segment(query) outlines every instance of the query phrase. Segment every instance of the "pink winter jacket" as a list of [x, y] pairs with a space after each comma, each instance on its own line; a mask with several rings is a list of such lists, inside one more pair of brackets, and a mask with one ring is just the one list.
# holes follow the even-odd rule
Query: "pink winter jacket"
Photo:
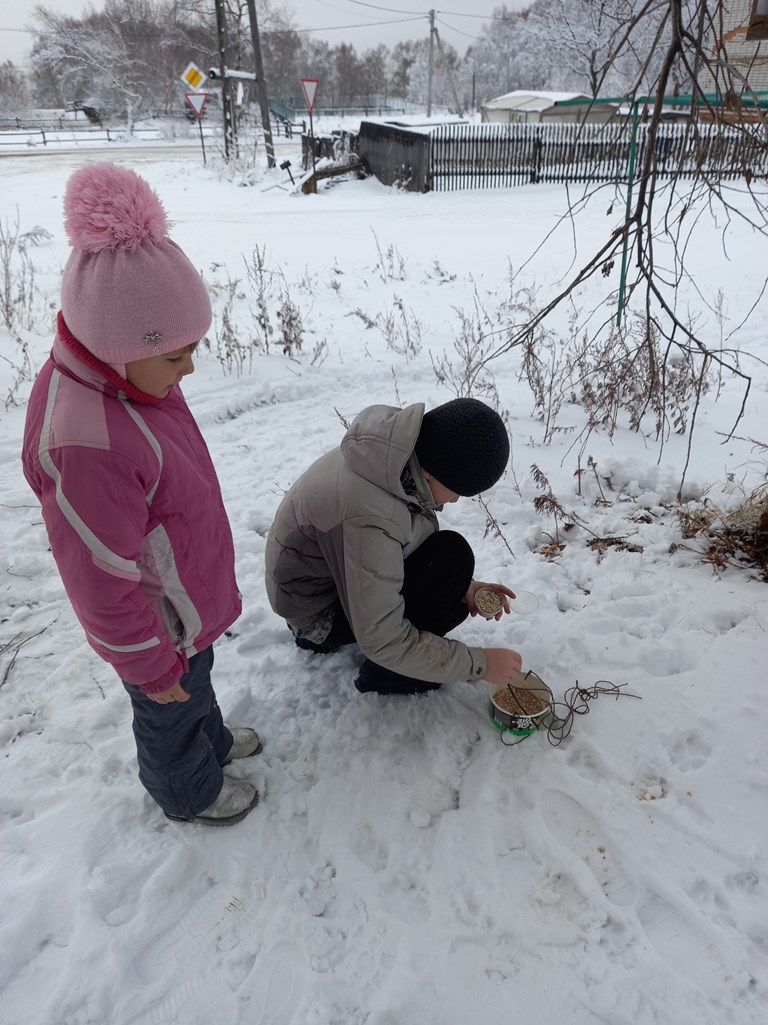
[[52, 551], [69, 598], [94, 650], [114, 667], [120, 678], [151, 695], [169, 688], [188, 670], [188, 658], [209, 646], [241, 613], [241, 599], [235, 579], [233, 542], [218, 482], [207, 448], [178, 386], [165, 399], [156, 399], [131, 386], [74, 340], [59, 314], [59, 331], [49, 358], [33, 386], [26, 421], [23, 454], [24, 475], [40, 501]]

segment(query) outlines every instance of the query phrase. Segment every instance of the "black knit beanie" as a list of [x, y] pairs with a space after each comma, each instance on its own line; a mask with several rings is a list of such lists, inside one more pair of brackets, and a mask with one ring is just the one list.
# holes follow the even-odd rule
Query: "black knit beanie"
[[458, 398], [433, 409], [424, 415], [415, 448], [421, 467], [437, 479], [444, 486], [462, 496], [474, 496], [492, 487], [502, 475], [508, 461], [510, 448], [508, 435], [501, 417], [485, 403], [472, 398]]

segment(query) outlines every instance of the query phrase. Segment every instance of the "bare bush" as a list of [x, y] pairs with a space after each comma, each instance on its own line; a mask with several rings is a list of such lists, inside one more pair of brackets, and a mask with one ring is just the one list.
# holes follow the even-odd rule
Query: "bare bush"
[[0, 219], [0, 317], [10, 332], [15, 333], [20, 329], [33, 331], [35, 323], [34, 309], [37, 293], [35, 282], [35, 268], [28, 250], [53, 237], [44, 228], [36, 227], [26, 232], [21, 232], [18, 215], [14, 222]]
[[627, 329], [614, 328], [594, 338], [585, 333], [578, 339], [573, 335], [567, 357], [567, 372], [573, 399], [586, 411], [591, 425], [599, 425], [612, 437], [616, 430], [620, 412], [626, 413], [630, 430], [639, 431], [647, 414], [652, 413], [656, 440], [662, 440], [669, 431], [683, 435], [688, 430], [691, 405], [709, 388], [707, 371], [711, 361], [708, 356], [684, 346], [667, 353], [661, 346], [661, 334], [656, 324], [635, 312]]
[[457, 358], [451, 359], [445, 352], [437, 359], [430, 353], [433, 369], [439, 383], [447, 387], [457, 397], [481, 397], [499, 410], [501, 405], [494, 376], [488, 365], [489, 358], [498, 341], [498, 332], [510, 330], [505, 325], [507, 310], [503, 306], [493, 316], [486, 310], [475, 285], [472, 310], [468, 311], [453, 306], [459, 322], [459, 328], [453, 346]]
[[281, 296], [281, 300], [277, 313], [277, 317], [282, 336], [282, 354], [293, 357], [302, 350], [303, 324], [301, 313], [298, 307], [291, 298], [286, 284]]
[[227, 373], [234, 373], [238, 376], [243, 373], [247, 365], [250, 371], [253, 355], [253, 344], [251, 339], [243, 340], [243, 333], [238, 325], [235, 310], [236, 305], [245, 298], [240, 286], [240, 279], [231, 277], [228, 271], [225, 285], [218, 284], [210, 286], [211, 292], [222, 300], [217, 306], [214, 316], [214, 324], [215, 342], [214, 355]]
[[[294, 295], [296, 290], [312, 292], [314, 278], [306, 271], [296, 283], [290, 283], [282, 270], [269, 267], [265, 247], [256, 246], [250, 255], [243, 258], [246, 274], [244, 281], [231, 275], [224, 265], [212, 264], [213, 272], [224, 271], [225, 281], [214, 280], [209, 286], [214, 302], [215, 337], [214, 354], [226, 371], [239, 374], [251, 369], [254, 355], [258, 353], [268, 354], [278, 334], [280, 350], [288, 358], [295, 358], [302, 352], [304, 336], [304, 314]], [[327, 356], [327, 344], [324, 340], [316, 346], [312, 356], [312, 363], [322, 362]]]
[[383, 251], [375, 232], [373, 232], [378, 258], [374, 268], [383, 283], [394, 281], [404, 281], [407, 277], [405, 260], [396, 246], [390, 243]]
[[[717, 571], [730, 567], [745, 568], [756, 571], [759, 579], [768, 582], [768, 482], [764, 473], [764, 480], [750, 491], [734, 479], [729, 482], [730, 495], [728, 502], [717, 502], [706, 495], [698, 501], [681, 505], [677, 511], [683, 536], [687, 540], [695, 540], [697, 553]], [[672, 548], [689, 548], [689, 545], [677, 544]], [[768, 452], [768, 446], [762, 445], [763, 453]]]
[[[561, 539], [561, 524], [566, 525], [570, 522], [568, 515], [562, 505], [553, 492], [549, 480], [539, 466], [534, 463], [531, 467], [531, 476], [537, 488], [541, 493], [535, 497], [533, 503], [535, 511], [540, 515], [550, 515], [554, 520], [554, 535], [550, 535], [553, 549], [557, 548], [558, 553], [564, 546]], [[557, 554], [554, 551], [546, 554]]]
[[356, 316], [361, 319], [366, 329], [370, 329], [377, 326], [377, 321], [364, 312], [360, 307], [346, 314], [346, 316]]
[[13, 375], [11, 384], [3, 400], [6, 408], [19, 404], [19, 389], [24, 382], [32, 380], [33, 372], [28, 340], [22, 333], [34, 330], [36, 322], [35, 310], [38, 297], [38, 290], [35, 283], [35, 267], [28, 250], [52, 237], [50, 233], [38, 226], [26, 232], [21, 231], [17, 213], [15, 221], [0, 220], [0, 317], [12, 340], [13, 347], [9, 354], [1, 353], [0, 357], [11, 368]]
[[385, 314], [379, 314], [376, 319], [376, 323], [384, 338], [388, 348], [408, 359], [420, 353], [423, 326], [412, 310], [407, 310], [402, 299], [395, 295], [393, 301], [393, 310]]
[[245, 262], [247, 277], [254, 294], [253, 303], [251, 307], [251, 313], [259, 332], [259, 343], [265, 353], [269, 352], [270, 343], [274, 330], [269, 313], [268, 298], [272, 289], [272, 272], [268, 270], [266, 262], [266, 247], [260, 248], [256, 246], [250, 256]]

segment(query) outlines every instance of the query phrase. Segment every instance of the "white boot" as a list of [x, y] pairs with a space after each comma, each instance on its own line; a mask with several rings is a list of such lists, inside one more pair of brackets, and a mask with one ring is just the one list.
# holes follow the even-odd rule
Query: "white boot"
[[228, 765], [231, 761], [253, 756], [261, 752], [262, 746], [257, 733], [253, 730], [249, 728], [230, 728], [233, 738], [233, 743], [224, 765]]
[[[224, 776], [222, 788], [216, 800], [209, 806], [190, 820], [197, 823], [215, 826], [229, 826], [241, 821], [258, 802], [258, 794], [254, 786], [247, 781]], [[167, 817], [179, 821], [190, 821], [183, 818], [166, 813]]]

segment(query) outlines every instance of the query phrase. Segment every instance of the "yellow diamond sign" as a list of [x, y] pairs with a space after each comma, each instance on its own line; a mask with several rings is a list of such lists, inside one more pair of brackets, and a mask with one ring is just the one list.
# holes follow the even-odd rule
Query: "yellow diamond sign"
[[195, 91], [199, 89], [202, 84], [206, 81], [206, 76], [194, 63], [190, 62], [181, 77], [181, 81], [186, 85]]

